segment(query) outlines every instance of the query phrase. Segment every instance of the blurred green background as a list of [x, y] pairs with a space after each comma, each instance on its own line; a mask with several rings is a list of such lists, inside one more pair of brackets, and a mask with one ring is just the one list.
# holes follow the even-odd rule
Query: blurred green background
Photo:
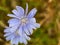
[[[13, 12], [11, 11], [16, 8], [15, 7], [18, 5], [21, 6], [25, 9], [26, 5], [27, 2], [29, 7], [29, 12], [33, 7], [34, 9], [34, 7], [38, 10], [36, 15], [35, 16], [35, 17], [37, 21], [37, 23], [40, 23], [41, 25], [41, 27], [34, 31], [34, 33], [29, 37], [31, 37], [31, 41], [30, 42], [29, 40], [27, 45], [60, 45], [60, 0], [0, 0], [0, 45], [10, 45], [10, 43], [5, 40], [4, 33], [4, 28], [7, 24], [8, 27], [8, 25], [7, 21], [11, 18], [6, 15]], [[24, 44], [20, 44], [18, 45], [22, 45]]]

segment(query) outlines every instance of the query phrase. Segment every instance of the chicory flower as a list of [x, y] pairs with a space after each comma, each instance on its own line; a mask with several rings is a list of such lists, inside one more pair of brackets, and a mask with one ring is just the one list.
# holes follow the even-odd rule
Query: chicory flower
[[28, 4], [26, 2], [26, 10], [24, 12], [24, 9], [22, 7], [18, 6], [16, 6], [16, 9], [12, 10], [13, 14], [8, 14], [9, 17], [11, 17], [13, 18], [8, 21], [9, 25], [9, 27], [8, 27], [4, 30], [5, 34], [4, 36], [5, 36], [7, 41], [11, 40], [10, 41], [12, 45], [14, 45], [12, 44], [18, 45], [18, 43], [22, 43], [27, 44], [27, 40], [30, 40], [29, 34], [30, 36], [33, 32], [33, 30], [40, 27], [40, 24], [36, 23], [36, 19], [34, 17], [37, 11], [36, 7], [35, 9], [34, 7], [28, 14]]

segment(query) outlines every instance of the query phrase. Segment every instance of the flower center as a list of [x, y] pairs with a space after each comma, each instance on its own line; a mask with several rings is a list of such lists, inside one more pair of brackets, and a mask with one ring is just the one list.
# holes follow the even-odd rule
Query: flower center
[[22, 24], [25, 24], [27, 22], [27, 18], [22, 18], [21, 21]]

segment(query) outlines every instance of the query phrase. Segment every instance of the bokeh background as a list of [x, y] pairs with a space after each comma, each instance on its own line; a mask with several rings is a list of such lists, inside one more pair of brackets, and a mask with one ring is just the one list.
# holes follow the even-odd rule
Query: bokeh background
[[[34, 9], [34, 7], [38, 10], [36, 15], [35, 16], [35, 17], [37, 21], [37, 23], [40, 23], [41, 27], [35, 30], [33, 34], [29, 37], [31, 37], [31, 40], [27, 42], [29, 43], [26, 45], [60, 45], [60, 0], [0, 0], [0, 45], [10, 45], [10, 43], [5, 40], [4, 33], [4, 29], [6, 28], [3, 28], [7, 25], [8, 27], [8, 25], [7, 21], [11, 18], [6, 15], [13, 12], [11, 12], [14, 8], [15, 10], [15, 8], [17, 5], [22, 6], [25, 10], [26, 6], [25, 8], [27, 2], [29, 6], [29, 12], [33, 7]], [[21, 45], [25, 45], [23, 44], [18, 44]]]

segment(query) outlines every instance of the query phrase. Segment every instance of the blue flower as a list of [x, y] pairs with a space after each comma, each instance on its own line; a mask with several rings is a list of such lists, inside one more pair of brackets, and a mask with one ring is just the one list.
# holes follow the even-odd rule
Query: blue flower
[[12, 10], [13, 14], [9, 14], [7, 15], [13, 18], [8, 21], [9, 25], [9, 27], [8, 27], [4, 30], [5, 34], [4, 36], [5, 36], [7, 41], [11, 40], [10, 41], [12, 45], [14, 44], [18, 45], [18, 43], [22, 43], [27, 44], [27, 40], [30, 40], [29, 34], [30, 36], [33, 32], [33, 30], [40, 27], [40, 24], [36, 23], [36, 19], [34, 17], [37, 11], [36, 8], [33, 8], [28, 14], [28, 4], [26, 2], [26, 10], [24, 12], [24, 9], [22, 7], [18, 6], [16, 6], [16, 9]]

